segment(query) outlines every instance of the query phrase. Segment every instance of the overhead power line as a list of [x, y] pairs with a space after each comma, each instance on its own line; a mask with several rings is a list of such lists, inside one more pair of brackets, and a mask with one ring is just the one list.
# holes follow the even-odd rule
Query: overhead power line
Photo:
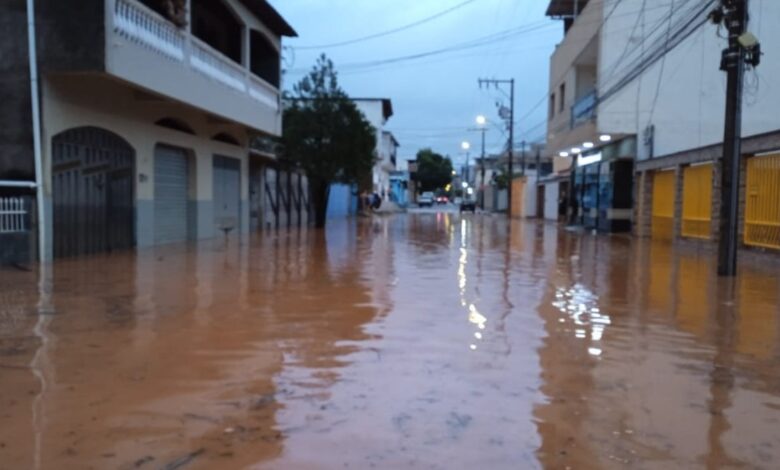
[[695, 5], [698, 7], [685, 16], [672, 28], [672, 32], [668, 37], [668, 41], [661, 42], [648, 52], [630, 64], [612, 86], [600, 93], [598, 98], [599, 104], [609, 99], [629, 84], [691, 35], [708, 21], [706, 14], [715, 2], [715, 0], [707, 0], [702, 3]]
[[480, 47], [493, 45], [498, 42], [503, 41], [524, 34], [554, 26], [545, 21], [513, 28], [489, 35], [480, 37], [473, 40], [467, 41], [451, 46], [443, 48], [409, 55], [371, 61], [344, 64], [342, 67], [344, 70], [378, 66], [388, 64], [423, 58], [450, 52], [456, 52]]
[[466, 0], [449, 8], [427, 17], [405, 25], [389, 30], [339, 42], [320, 45], [298, 46], [293, 46], [294, 49], [302, 50], [313, 49], [320, 49], [340, 47], [390, 35], [413, 28], [432, 21], [455, 11], [476, 1], [477, 0]]
[[[408, 61], [453, 52], [457, 52], [491, 45], [521, 35], [556, 26], [548, 21], [541, 21], [513, 28], [512, 28], [446, 47], [419, 53], [385, 59], [380, 59], [362, 62], [357, 62], [342, 64], [339, 68], [339, 72], [360, 70]], [[309, 69], [294, 69], [290, 72], [297, 73], [304, 72]]]

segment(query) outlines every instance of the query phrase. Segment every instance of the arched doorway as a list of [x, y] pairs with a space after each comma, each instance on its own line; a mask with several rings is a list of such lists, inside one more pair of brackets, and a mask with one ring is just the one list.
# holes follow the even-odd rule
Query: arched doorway
[[53, 221], [54, 257], [69, 257], [130, 248], [135, 245], [134, 198], [135, 151], [126, 141], [114, 133], [95, 127], [82, 127], [69, 130], [54, 136], [52, 140]]

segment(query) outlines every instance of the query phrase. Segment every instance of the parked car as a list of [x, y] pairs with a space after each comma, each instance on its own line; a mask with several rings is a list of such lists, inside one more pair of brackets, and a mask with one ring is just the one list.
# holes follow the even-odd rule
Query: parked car
[[447, 204], [449, 201], [448, 197], [443, 195], [441, 196], [436, 197], [436, 200], [437, 204]]
[[423, 192], [418, 199], [418, 203], [419, 207], [430, 207], [434, 205], [435, 199], [433, 192]]
[[475, 213], [476, 209], [476, 201], [475, 199], [467, 198], [463, 198], [459, 206], [459, 209], [461, 213], [465, 211], [469, 211], [473, 213]]

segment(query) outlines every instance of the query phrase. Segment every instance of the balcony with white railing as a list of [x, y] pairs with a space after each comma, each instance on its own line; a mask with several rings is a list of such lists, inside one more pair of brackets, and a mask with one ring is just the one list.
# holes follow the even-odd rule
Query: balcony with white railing
[[589, 121], [595, 118], [598, 99], [596, 90], [592, 90], [581, 97], [571, 106], [571, 121], [570, 126], [572, 129], [581, 124]]
[[112, 11], [110, 26], [108, 30], [106, 72], [142, 87], [220, 116], [272, 134], [278, 133], [280, 125], [279, 89], [252, 73], [247, 66], [237, 63], [190, 33], [185, 29], [181, 29], [160, 15], [135, 0], [106, 0]]

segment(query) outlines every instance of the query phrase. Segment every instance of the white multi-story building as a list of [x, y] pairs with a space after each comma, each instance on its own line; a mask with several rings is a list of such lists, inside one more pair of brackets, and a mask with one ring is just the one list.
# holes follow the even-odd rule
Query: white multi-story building
[[[574, 212], [581, 222], [597, 225], [629, 216], [636, 234], [675, 239], [680, 238], [716, 239], [718, 233], [720, 202], [720, 166], [724, 129], [726, 75], [720, 68], [722, 50], [728, 45], [722, 30], [707, 20], [708, 15], [721, 1], [683, 1], [660, 4], [638, 0], [551, 0], [547, 14], [563, 20], [566, 34], [551, 58], [548, 137], [548, 150], [556, 159], [556, 171], [561, 175], [574, 167]], [[748, 30], [757, 36], [766, 51], [758, 68], [749, 67], [745, 78], [742, 137], [743, 177], [741, 183], [740, 215], [743, 240], [748, 245], [780, 248], [780, 202], [774, 192], [780, 185], [780, 117], [776, 110], [780, 92], [770, 78], [780, 76], [780, 56], [769, 51], [771, 46], [780, 43], [780, 31], [772, 27], [780, 16], [780, 2], [751, 1]], [[626, 191], [631, 192], [631, 213], [604, 199]], [[633, 167], [629, 173], [615, 165], [621, 161]]]
[[390, 193], [390, 173], [396, 170], [398, 143], [392, 133], [385, 130], [386, 123], [393, 114], [393, 110], [391, 100], [386, 98], [355, 98], [353, 100], [361, 112], [376, 130], [376, 161], [372, 171], [371, 180], [372, 190], [384, 198]]

